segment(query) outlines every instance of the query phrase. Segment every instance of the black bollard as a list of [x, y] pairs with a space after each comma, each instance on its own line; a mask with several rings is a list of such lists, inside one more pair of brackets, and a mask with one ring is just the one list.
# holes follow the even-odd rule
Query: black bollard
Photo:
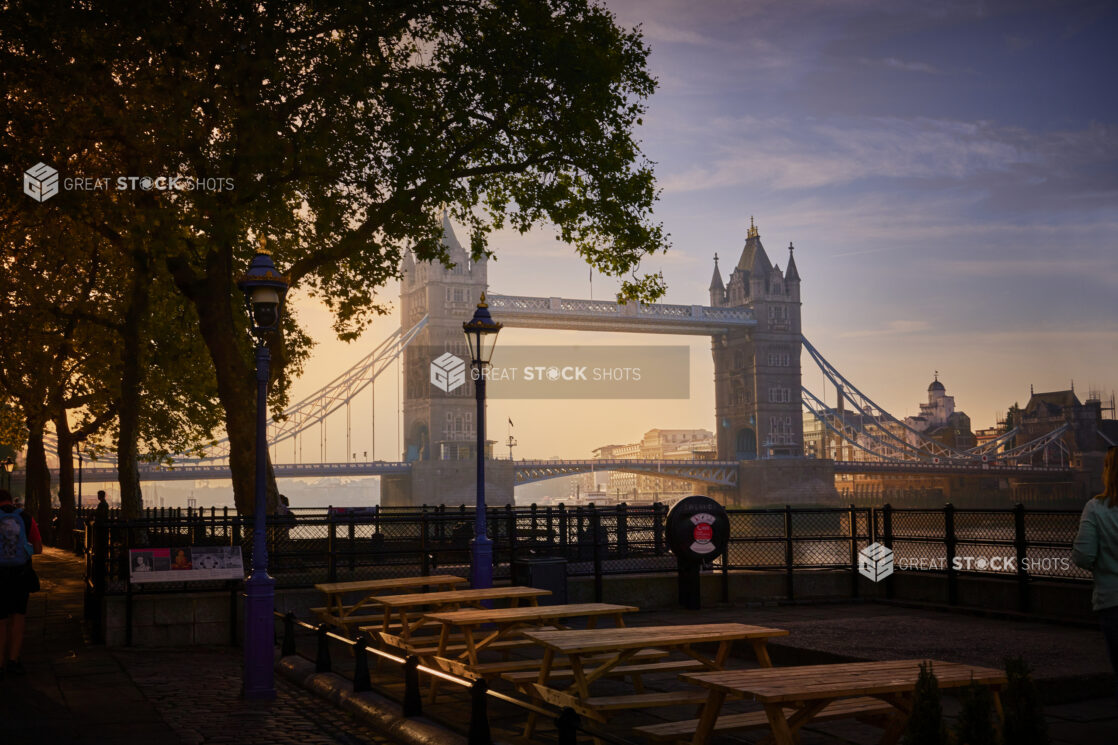
[[468, 745], [492, 745], [487, 709], [487, 693], [488, 687], [485, 679], [476, 679], [471, 687], [471, 717], [468, 734]]
[[403, 715], [407, 717], [422, 716], [422, 699], [420, 691], [418, 670], [419, 658], [414, 655], [409, 655], [406, 659], [404, 668], [405, 676], [405, 686], [403, 706]]
[[316, 673], [332, 672], [332, 665], [329, 648], [329, 639], [327, 635], [331, 627], [329, 624], [323, 623], [317, 627], [317, 652], [315, 665]]
[[558, 737], [558, 745], [577, 745], [577, 735], [580, 718], [576, 711], [570, 707], [565, 707], [555, 721]]
[[678, 603], [684, 608], [690, 610], [701, 610], [701, 581], [700, 572], [701, 564], [697, 561], [679, 559], [677, 563]]
[[357, 640], [355, 651], [355, 666], [353, 676], [353, 692], [364, 692], [372, 690], [367, 657], [367, 649], [368, 637], [362, 634]]
[[295, 623], [296, 617], [293, 612], [288, 612], [284, 617], [284, 633], [281, 652], [282, 658], [296, 654], [295, 629]]

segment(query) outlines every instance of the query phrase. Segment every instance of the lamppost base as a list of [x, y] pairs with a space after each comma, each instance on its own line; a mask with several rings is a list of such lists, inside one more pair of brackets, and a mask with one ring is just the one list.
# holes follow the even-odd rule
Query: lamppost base
[[245, 583], [244, 630], [244, 674], [242, 698], [253, 700], [269, 700], [275, 698], [274, 669], [275, 634], [274, 615], [274, 595], [275, 581], [265, 570], [255, 569]]
[[471, 587], [476, 589], [493, 587], [493, 542], [486, 536], [476, 536], [471, 542], [470, 546], [471, 552], [471, 566], [470, 573]]

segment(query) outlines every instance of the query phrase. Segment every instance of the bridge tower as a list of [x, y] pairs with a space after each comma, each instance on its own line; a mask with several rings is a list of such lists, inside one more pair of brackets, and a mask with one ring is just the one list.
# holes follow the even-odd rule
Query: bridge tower
[[752, 309], [757, 325], [751, 328], [733, 329], [712, 338], [712, 352], [714, 361], [718, 459], [752, 460], [774, 456], [802, 456], [803, 428], [801, 410], [801, 313], [800, 280], [790, 243], [787, 268], [782, 272], [779, 266], [771, 263], [761, 242], [758, 229], [751, 218], [745, 245], [727, 283], [723, 284], [716, 257], [710, 292], [711, 305], [718, 307], [744, 307]]
[[[416, 262], [409, 252], [402, 262], [401, 307], [403, 329], [410, 328], [427, 314], [428, 324], [404, 351], [404, 401], [403, 406], [404, 446], [403, 459], [409, 461], [474, 461], [476, 454], [475, 392], [469, 373], [469, 354], [462, 327], [463, 322], [469, 320], [487, 284], [487, 259], [474, 262], [455, 236], [448, 217], [443, 213], [443, 241], [453, 266], [448, 267], [438, 262]], [[445, 393], [433, 390], [429, 363], [447, 351], [466, 362], [465, 383]]]

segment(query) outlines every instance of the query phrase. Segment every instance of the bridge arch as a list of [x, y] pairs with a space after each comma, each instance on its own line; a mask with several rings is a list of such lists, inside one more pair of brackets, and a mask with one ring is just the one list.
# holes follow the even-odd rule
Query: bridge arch
[[750, 427], [744, 427], [737, 432], [736, 439], [736, 458], [739, 460], [755, 460], [757, 457], [757, 440], [755, 431]]

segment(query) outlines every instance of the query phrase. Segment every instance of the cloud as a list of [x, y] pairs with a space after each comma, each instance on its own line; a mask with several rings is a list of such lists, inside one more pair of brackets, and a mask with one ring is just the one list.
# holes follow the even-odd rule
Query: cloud
[[648, 40], [652, 42], [660, 42], [686, 44], [703, 47], [724, 48], [731, 48], [729, 44], [695, 30], [676, 25], [668, 25], [655, 21], [648, 21], [641, 24], [644, 36]]
[[895, 57], [891, 57], [876, 59], [861, 57], [858, 61], [864, 65], [884, 67], [896, 70], [908, 72], [915, 72], [931, 74], [939, 74], [943, 71], [930, 64], [922, 62], [903, 60]]
[[840, 338], [860, 338], [910, 335], [927, 330], [931, 327], [927, 321], [917, 320], [906, 320], [898, 319], [889, 322], [884, 326], [876, 328], [841, 332], [836, 335]]
[[[662, 176], [664, 192], [685, 192], [747, 184], [781, 190], [809, 189], [848, 184], [874, 178], [903, 179], [947, 179], [960, 182], [985, 174], [1020, 172], [1040, 185], [1056, 174], [1073, 175], [1080, 166], [1118, 160], [1118, 128], [1096, 123], [1082, 130], [1036, 133], [983, 121], [962, 121], [921, 117], [882, 117], [811, 119], [797, 120], [785, 117], [744, 116], [733, 118], [717, 118], [706, 125], [705, 136], [695, 141], [713, 143], [700, 159], [702, 164]], [[1059, 189], [1070, 194], [1067, 183], [1060, 183]]]
[[1111, 255], [1094, 257], [1090, 256], [1070, 256], [1062, 254], [1054, 258], [1035, 258], [1016, 256], [1012, 260], [976, 258], [970, 259], [957, 259], [937, 262], [932, 266], [947, 275], [992, 278], [1002, 278], [1010, 276], [1051, 279], [1059, 277], [1063, 278], [1090, 277], [1092, 281], [1104, 284], [1118, 285], [1118, 261]]

